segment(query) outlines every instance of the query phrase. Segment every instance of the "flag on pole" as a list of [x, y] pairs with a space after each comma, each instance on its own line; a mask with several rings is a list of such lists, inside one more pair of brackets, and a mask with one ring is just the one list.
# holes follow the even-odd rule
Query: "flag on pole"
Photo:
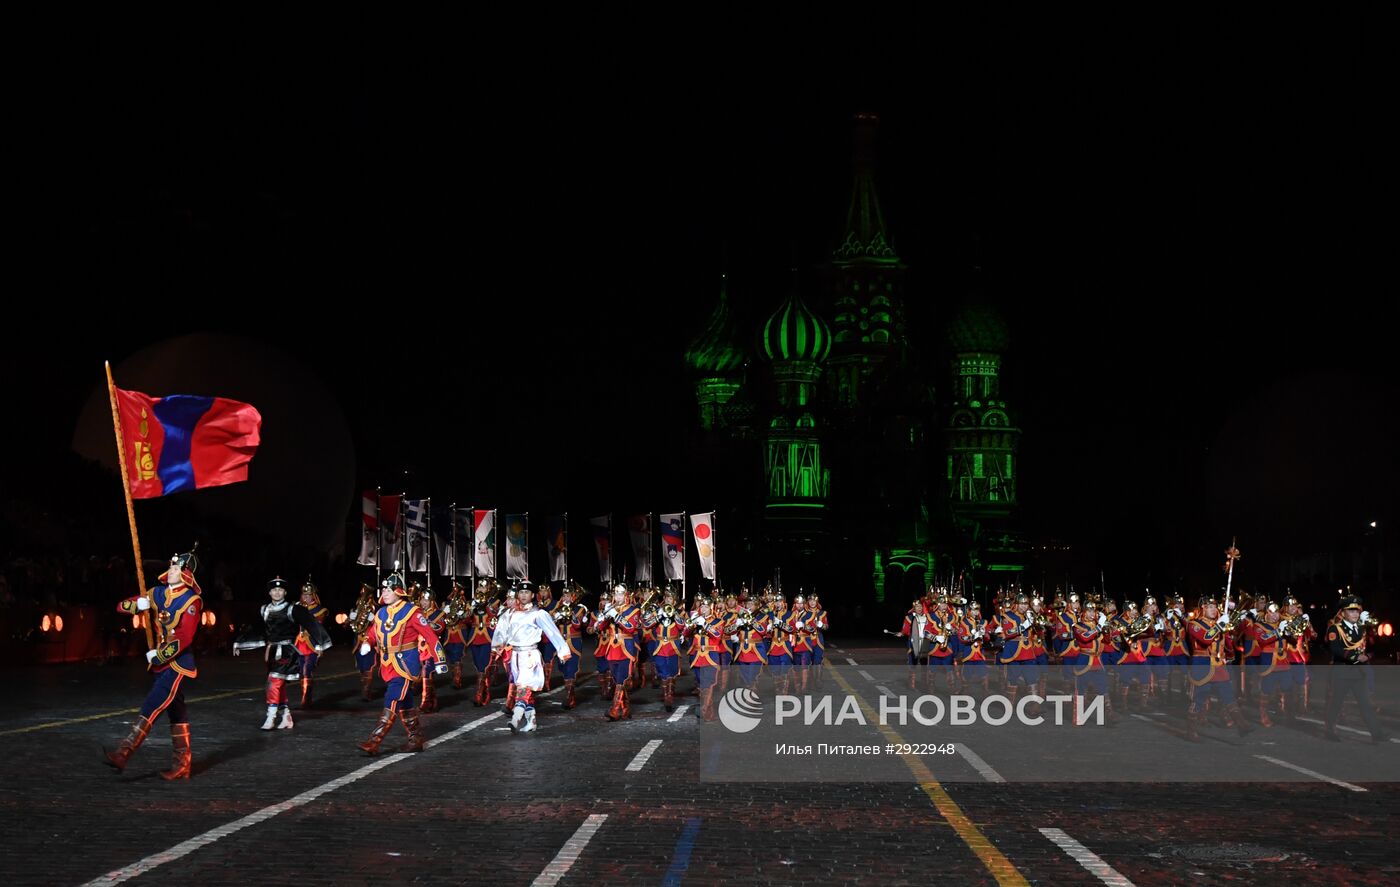
[[567, 540], [567, 515], [553, 515], [549, 520], [548, 534], [550, 575], [550, 581], [568, 580]]
[[474, 511], [475, 571], [478, 576], [494, 578], [496, 573], [495, 509], [485, 510], [479, 509]]
[[651, 544], [651, 514], [633, 515], [629, 520], [629, 530], [634, 556], [634, 579], [639, 583], [648, 584], [652, 582], [652, 567], [650, 554]]
[[528, 550], [528, 513], [524, 514], [508, 514], [505, 525], [507, 538], [507, 574], [508, 578], [529, 579]]
[[427, 572], [429, 567], [428, 511], [431, 499], [406, 499], [403, 501], [404, 527], [406, 535], [406, 569], [415, 572]]
[[692, 515], [690, 519], [703, 577], [713, 581], [715, 577], [715, 554], [713, 524], [713, 512]]
[[251, 405], [225, 398], [185, 395], [154, 397], [138, 392], [113, 388], [118, 408], [130, 490], [132, 498], [154, 498], [182, 491], [230, 484], [247, 480], [248, 466], [260, 443], [261, 414]]
[[458, 576], [469, 575], [470, 569], [467, 553], [471, 550], [472, 531], [470, 518], [472, 511], [458, 509], [454, 507], [439, 513], [434, 532], [439, 560], [443, 574], [449, 576]]
[[357, 563], [366, 566], [377, 566], [378, 496], [377, 491], [371, 490], [365, 490], [362, 496], [362, 547]]
[[401, 557], [402, 528], [400, 502], [401, 495], [391, 495], [379, 497], [381, 551], [382, 565], [391, 568], [402, 568]]
[[666, 579], [680, 580], [684, 578], [685, 568], [685, 546], [684, 513], [663, 514], [659, 517], [663, 548], [663, 568]]
[[605, 587], [611, 584], [612, 578], [610, 515], [589, 518], [589, 522], [592, 528], [595, 547], [599, 568], [599, 580]]

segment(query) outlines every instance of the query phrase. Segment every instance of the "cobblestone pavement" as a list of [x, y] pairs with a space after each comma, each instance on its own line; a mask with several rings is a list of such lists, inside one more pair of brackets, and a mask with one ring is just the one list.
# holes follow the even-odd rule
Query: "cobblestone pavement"
[[[1249, 784], [930, 782], [810, 783], [733, 783], [701, 781], [701, 737], [688, 676], [679, 681], [680, 717], [665, 713], [657, 689], [634, 693], [634, 719], [610, 724], [592, 679], [581, 682], [579, 708], [565, 712], [560, 691], [543, 699], [538, 733], [512, 735], [497, 700], [487, 709], [472, 705], [472, 687], [440, 690], [442, 711], [423, 717], [428, 738], [441, 740], [422, 754], [366, 756], [353, 745], [370, 733], [381, 704], [362, 701], [347, 652], [336, 648], [321, 663], [316, 707], [296, 713], [294, 730], [262, 732], [261, 675], [256, 662], [206, 656], [189, 691], [196, 775], [189, 782], [167, 783], [156, 774], [170, 764], [170, 742], [163, 718], [122, 775], [101, 764], [100, 747], [124, 736], [150, 680], [137, 664], [10, 670], [20, 698], [0, 716], [6, 778], [0, 785], [0, 826], [7, 885], [104, 883], [301, 884], [463, 883], [485, 878], [498, 887], [533, 884], [710, 885], [732, 880], [766, 884], [1104, 884], [1259, 883], [1394, 884], [1400, 873], [1391, 839], [1400, 832], [1400, 786], [1385, 782], [1337, 785], [1313, 779]], [[903, 651], [877, 642], [835, 642], [825, 684], [861, 682], [860, 668], [899, 664]], [[1313, 743], [1315, 728], [1306, 724], [1255, 731], [1241, 743]], [[1346, 733], [1336, 756], [1376, 752], [1364, 734]], [[1124, 744], [1149, 734], [1155, 724], [1130, 718], [1117, 728]], [[385, 750], [397, 748], [404, 734], [397, 724]], [[1394, 707], [1386, 706], [1382, 719], [1395, 733]], [[1009, 764], [984, 755], [990, 768]]]

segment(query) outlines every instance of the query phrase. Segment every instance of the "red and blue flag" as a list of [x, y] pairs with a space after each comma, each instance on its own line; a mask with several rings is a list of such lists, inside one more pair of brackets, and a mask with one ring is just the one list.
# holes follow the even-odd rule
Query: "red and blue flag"
[[154, 498], [177, 492], [236, 483], [247, 480], [249, 464], [260, 443], [261, 414], [249, 404], [224, 398], [187, 395], [156, 396], [114, 388], [121, 424], [122, 443], [133, 498]]

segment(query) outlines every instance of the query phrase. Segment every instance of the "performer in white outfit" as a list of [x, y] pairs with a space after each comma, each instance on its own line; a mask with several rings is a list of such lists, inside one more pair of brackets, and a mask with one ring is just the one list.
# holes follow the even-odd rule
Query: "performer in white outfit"
[[544, 672], [538, 646], [542, 636], [547, 637], [554, 647], [561, 662], [567, 661], [572, 654], [550, 615], [536, 608], [533, 602], [535, 586], [527, 581], [516, 589], [516, 609], [502, 612], [492, 639], [493, 654], [500, 653], [508, 662], [517, 692], [511, 722], [512, 731], [530, 732], [536, 729], [534, 694], [544, 686]]

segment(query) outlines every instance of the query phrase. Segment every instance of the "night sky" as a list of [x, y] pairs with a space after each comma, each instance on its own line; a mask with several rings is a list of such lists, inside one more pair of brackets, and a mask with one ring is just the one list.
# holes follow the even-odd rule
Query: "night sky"
[[[910, 269], [907, 288], [914, 345], [944, 357], [943, 328], [966, 294], [971, 265], [1012, 326], [1004, 389], [1023, 429], [1021, 499], [1032, 536], [1088, 546], [1119, 573], [1158, 576], [1215, 560], [1233, 533], [1248, 555], [1323, 550], [1396, 513], [1394, 330], [1379, 320], [1394, 301], [1383, 218], [1392, 182], [1377, 48], [1362, 22], [1273, 33], [1163, 26], [1131, 40], [1103, 41], [1085, 29], [1054, 40], [1035, 26], [852, 27], [844, 44], [784, 50], [725, 41], [691, 51], [596, 44], [556, 54], [547, 40], [506, 61], [485, 31], [415, 49], [366, 23], [330, 24], [325, 31], [249, 39], [199, 27], [177, 37], [86, 32], [65, 41], [22, 102], [12, 136], [20, 148], [21, 255], [37, 272], [21, 290], [38, 322], [12, 326], [7, 351], [16, 409], [36, 447], [65, 450], [107, 357], [118, 363], [168, 338], [201, 332], [242, 337], [281, 357], [245, 367], [275, 379], [281, 359], [299, 365], [343, 413], [356, 452], [356, 485], [416, 478], [419, 492], [532, 508], [692, 510], [674, 454], [694, 411], [681, 359], [728, 270], [734, 299], [756, 326], [786, 293], [794, 261], [806, 281], [840, 236], [849, 194], [851, 113], [880, 113], [878, 188], [893, 244]], [[495, 463], [463, 466], [464, 440], [479, 452], [511, 452], [525, 479], [509, 484]]]

